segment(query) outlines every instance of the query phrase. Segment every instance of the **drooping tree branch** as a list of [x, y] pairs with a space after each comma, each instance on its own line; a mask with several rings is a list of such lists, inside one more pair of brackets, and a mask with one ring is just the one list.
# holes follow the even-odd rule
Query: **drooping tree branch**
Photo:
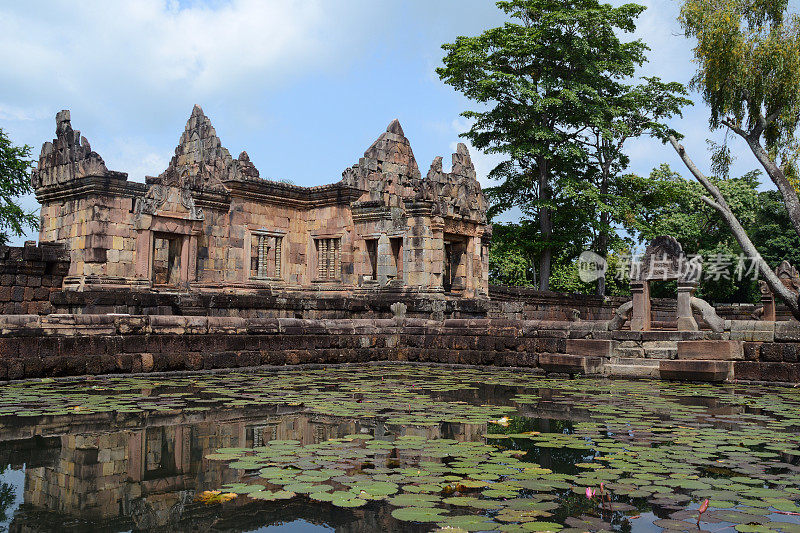
[[775, 273], [761, 256], [726, 201], [719, 188], [706, 177], [697, 167], [688, 155], [683, 146], [671, 135], [670, 142], [687, 168], [697, 180], [708, 191], [712, 198], [702, 197], [702, 201], [720, 213], [746, 255], [757, 265], [762, 276], [774, 294], [784, 301], [794, 317], [800, 320], [800, 306], [797, 295], [784, 286]]
[[797, 234], [800, 235], [800, 201], [796, 190], [787, 178], [785, 173], [775, 162], [761, 143], [760, 139], [765, 127], [770, 121], [774, 114], [766, 118], [759, 114], [758, 124], [752, 128], [749, 132], [744, 130], [729, 119], [723, 119], [721, 123], [735, 133], [744, 139], [750, 149], [775, 185], [784, 199], [789, 217]]

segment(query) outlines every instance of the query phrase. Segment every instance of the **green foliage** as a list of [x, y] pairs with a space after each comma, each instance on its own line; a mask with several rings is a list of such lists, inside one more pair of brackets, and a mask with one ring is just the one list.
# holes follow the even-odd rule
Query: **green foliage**
[[29, 171], [32, 165], [30, 158], [31, 147], [27, 146], [18, 147], [13, 145], [5, 132], [0, 128], [0, 245], [8, 241], [9, 232], [15, 236], [20, 236], [24, 234], [26, 228], [34, 229], [38, 227], [38, 217], [33, 213], [25, 213], [18, 203], [18, 197], [32, 192], [29, 176]]
[[751, 239], [769, 265], [774, 268], [784, 260], [789, 261], [791, 265], [800, 266], [800, 237], [793, 230], [786, 208], [778, 191], [763, 191], [758, 194], [758, 208], [753, 226], [749, 232]]
[[558, 292], [581, 294], [591, 294], [594, 290], [593, 283], [585, 283], [579, 277], [578, 262], [575, 260], [565, 262], [556, 262], [551, 278], [551, 290]]
[[[738, 258], [743, 252], [723, 219], [716, 211], [700, 200], [705, 191], [699, 183], [682, 179], [665, 164], [650, 173], [653, 199], [648, 209], [639, 212], [634, 227], [641, 243], [646, 244], [658, 235], [672, 235], [681, 243], [687, 255], [701, 254], [706, 265], [704, 276], [698, 291], [699, 296], [717, 302], [741, 302], [754, 301], [757, 297], [757, 287], [751, 275], [741, 281], [733, 274], [739, 259], [726, 266], [731, 275], [722, 275], [717, 279], [708, 279], [705, 274], [710, 274], [709, 263], [730, 257]], [[757, 217], [771, 216], [762, 210], [757, 189], [759, 183], [757, 170], [736, 178], [713, 178], [714, 183], [720, 188], [737, 217], [745, 228], [752, 230], [757, 227]], [[671, 286], [663, 289], [674, 296]], [[751, 262], [746, 261], [743, 267], [748, 268]]]
[[536, 227], [530, 222], [524, 221], [520, 224], [507, 224], [497, 223], [493, 224], [493, 235], [489, 253], [489, 283], [517, 286], [530, 286], [536, 284], [536, 252], [532, 245], [535, 241]]
[[620, 79], [632, 76], [643, 60], [646, 47], [641, 41], [622, 42], [617, 34], [634, 31], [634, 20], [644, 10], [642, 6], [629, 3], [618, 8], [592, 0], [511, 0], [496, 3], [512, 19], [501, 27], [490, 29], [475, 37], [459, 36], [454, 43], [445, 44], [444, 66], [436, 70], [443, 81], [479, 104], [479, 109], [461, 113], [473, 122], [470, 130], [464, 134], [476, 148], [507, 157], [489, 175], [503, 183], [496, 192], [495, 208], [501, 211], [517, 205], [539, 225], [541, 287], [547, 288], [550, 260], [561, 243], [578, 241], [570, 232], [574, 225], [563, 227], [550, 218], [558, 212], [564, 218], [587, 220], [579, 202], [555, 191], [569, 191], [569, 184], [583, 175], [585, 154], [581, 132], [600, 118], [612, 116], [610, 96], [622, 92]]
[[[589, 244], [602, 255], [621, 244], [617, 229], [626, 219], [631, 203], [628, 180], [622, 173], [629, 163], [623, 148], [626, 140], [648, 134], [662, 139], [677, 134], [664, 124], [664, 120], [677, 114], [688, 102], [684, 86], [649, 77], [637, 86], [625, 85], [645, 59], [646, 45], [639, 40], [625, 42], [620, 36], [633, 31], [644, 6], [629, 4], [616, 7], [593, 0], [511, 0], [496, 3], [512, 20], [474, 37], [458, 37], [454, 43], [445, 44], [444, 66], [437, 71], [442, 80], [479, 104], [478, 109], [461, 113], [473, 123], [465, 134], [476, 148], [506, 156], [489, 175], [502, 183], [488, 193], [492, 204], [490, 216], [514, 207], [520, 208], [529, 222], [540, 228], [529, 250], [539, 256], [540, 285], [547, 289], [550, 258], [575, 256], [573, 250]], [[504, 254], [509, 265], [519, 264], [519, 254]]]
[[[522, 220], [519, 224], [507, 223], [493, 223], [493, 235], [489, 255], [489, 273], [490, 283], [515, 286], [536, 286], [536, 246], [538, 231], [534, 223]], [[560, 292], [584, 294], [594, 294], [596, 284], [581, 281], [578, 274], [578, 263], [576, 258], [582, 249], [579, 242], [579, 246], [569, 247], [570, 255], [560, 258], [555, 262], [550, 281], [550, 290]], [[608, 294], [619, 295], [630, 294], [627, 280], [616, 279], [615, 275], [620, 268], [620, 255], [612, 253], [608, 255], [609, 266], [606, 277]]]
[[[552, 291], [579, 294], [595, 294], [596, 282], [585, 282], [580, 279], [579, 272], [579, 263], [577, 259], [567, 261], [560, 261], [556, 263], [551, 279], [551, 287]], [[608, 266], [605, 277], [606, 295], [630, 295], [630, 287], [629, 280], [619, 277], [618, 273], [624, 268], [620, 254], [610, 252], [607, 256]]]
[[711, 108], [710, 124], [713, 129], [719, 127], [729, 120], [733, 125], [750, 129], [765, 126], [764, 132], [767, 148], [773, 158], [781, 158], [786, 162], [792, 163], [796, 156], [797, 146], [795, 135], [800, 119], [800, 20], [796, 15], [786, 16], [788, 0], [685, 0], [681, 10], [680, 21], [687, 35], [698, 39], [694, 51], [699, 69], [692, 82]]
[[685, 96], [687, 92], [684, 86], [678, 83], [665, 83], [657, 78], [644, 78], [644, 83], [634, 87], [620, 85], [616, 88], [618, 93], [606, 95], [606, 100], [609, 104], [604, 113], [588, 125], [588, 132], [584, 137], [587, 165], [584, 178], [574, 182], [573, 194], [579, 196], [593, 215], [587, 219], [595, 233], [591, 248], [603, 256], [619, 241], [618, 228], [625, 227], [630, 212], [641, 206], [640, 181], [625, 173], [629, 163], [629, 158], [624, 149], [626, 142], [632, 138], [649, 135], [662, 140], [679, 134], [661, 122], [676, 115], [680, 116], [682, 107], [691, 103]]

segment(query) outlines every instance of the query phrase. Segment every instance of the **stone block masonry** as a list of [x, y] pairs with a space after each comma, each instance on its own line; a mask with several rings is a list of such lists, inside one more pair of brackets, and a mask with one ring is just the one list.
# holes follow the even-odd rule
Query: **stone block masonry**
[[[800, 381], [800, 341], [756, 342], [730, 341], [728, 333], [606, 331], [606, 322], [533, 321], [475, 318], [432, 320], [414, 318], [333, 319], [257, 318], [160, 315], [93, 315], [55, 314], [47, 315], [0, 315], [0, 380], [99, 374], [213, 370], [276, 365], [357, 363], [391, 361], [527, 367], [534, 373], [579, 374], [712, 381], [742, 379], [764, 381]], [[679, 350], [666, 350], [662, 343], [687, 343], [679, 354], [698, 353], [704, 359], [687, 359], [676, 356]], [[783, 340], [800, 335], [800, 323], [780, 329]], [[639, 357], [630, 355], [638, 348]]]
[[301, 187], [262, 178], [245, 151], [236, 158], [223, 146], [209, 119], [198, 105], [194, 107], [167, 168], [158, 176], [145, 176], [145, 183], [129, 181], [126, 173], [109, 170], [101, 157], [72, 125], [70, 111], [64, 110], [56, 115], [56, 137], [43, 145], [31, 182], [41, 206], [40, 241], [63, 243], [72, 259], [63, 288], [75, 291], [124, 289], [155, 292], [259, 292], [268, 294], [278, 290], [351, 293], [365, 291], [405, 289], [457, 298], [488, 298], [488, 246], [492, 232], [486, 218], [487, 204], [466, 146], [458, 143], [450, 172], [444, 172], [441, 158], [436, 158], [424, 178], [399, 121], [393, 120], [353, 166], [344, 169], [338, 182], [316, 187]]
[[37, 245], [33, 242], [28, 242], [22, 247], [11, 247], [0, 245], [0, 314], [46, 314], [52, 312], [53, 308], [50, 299], [52, 293], [61, 290], [62, 282], [69, 269], [69, 257], [62, 245], [48, 244]]

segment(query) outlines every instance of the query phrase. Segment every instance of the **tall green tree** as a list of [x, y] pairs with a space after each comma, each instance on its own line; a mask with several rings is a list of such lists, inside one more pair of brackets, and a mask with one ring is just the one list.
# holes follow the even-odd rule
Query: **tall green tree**
[[[461, 113], [473, 123], [465, 135], [476, 148], [504, 155], [506, 159], [491, 172], [489, 176], [502, 182], [496, 193], [506, 200], [501, 206], [516, 205], [532, 215], [538, 226], [538, 266], [539, 288], [547, 291], [553, 261], [563, 242], [579, 242], [587, 230], [583, 227], [577, 236], [555, 222], [554, 217], [582, 219], [589, 225], [596, 210], [586, 208], [596, 206], [602, 193], [592, 193], [586, 185], [587, 171], [591, 158], [586, 137], [600, 134], [601, 144], [642, 134], [649, 126], [640, 122], [659, 118], [640, 104], [637, 120], [625, 121], [638, 114], [634, 110], [618, 108], [633, 105], [644, 89], [638, 93], [623, 84], [643, 61], [646, 45], [639, 40], [625, 42], [618, 36], [635, 30], [635, 20], [645, 7], [634, 4], [613, 7], [595, 0], [509, 0], [496, 3], [511, 19], [501, 27], [490, 29], [475, 37], [459, 36], [454, 43], [445, 44], [444, 66], [437, 70], [442, 80], [479, 104], [478, 109]], [[616, 152], [612, 153], [603, 145], [600, 153], [615, 160], [606, 170], [610, 173], [614, 165], [625, 165]]]
[[[741, 138], [779, 191], [795, 232], [800, 236], [800, 203], [797, 192], [797, 163], [798, 145], [797, 130], [800, 123], [800, 20], [797, 15], [788, 13], [788, 0], [684, 0], [679, 19], [687, 35], [697, 40], [693, 51], [699, 68], [692, 82], [710, 108], [710, 125], [711, 129], [724, 128]], [[694, 163], [684, 148], [673, 137], [669, 140], [689, 170], [708, 192], [703, 201], [720, 213], [745, 253], [757, 262], [761, 274], [774, 293], [784, 300], [795, 317], [800, 318], [800, 306], [796, 296], [783, 286], [750, 238], [723, 193]]]
[[16, 236], [24, 235], [26, 229], [35, 229], [38, 225], [38, 219], [35, 213], [26, 213], [19, 204], [19, 197], [32, 192], [29, 174], [32, 164], [30, 157], [31, 148], [27, 146], [14, 146], [5, 132], [0, 127], [0, 244], [7, 243], [10, 234]]
[[[666, 83], [652, 76], [639, 85], [631, 86], [615, 83], [605, 89], [615, 91], [609, 94], [601, 93], [607, 105], [598, 107], [598, 113], [588, 125], [583, 140], [587, 159], [586, 180], [576, 182], [581, 187], [578, 193], [585, 197], [585, 203], [592, 208], [593, 216], [589, 218], [596, 234], [590, 247], [605, 259], [611, 247], [619, 247], [621, 240], [617, 232], [617, 227], [625, 227], [631, 211], [641, 204], [640, 182], [625, 172], [630, 160], [625, 150], [626, 142], [645, 135], [664, 140], [677, 133], [665, 124], [665, 120], [681, 114], [681, 109], [692, 102], [686, 98], [687, 90], [682, 84], [675, 82]], [[601, 296], [606, 295], [606, 279], [602, 277], [597, 280], [596, 293]]]

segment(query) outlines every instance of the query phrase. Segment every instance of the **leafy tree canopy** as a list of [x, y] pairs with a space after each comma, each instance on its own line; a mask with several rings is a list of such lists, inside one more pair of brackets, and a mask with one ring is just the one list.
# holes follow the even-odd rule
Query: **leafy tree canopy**
[[445, 44], [444, 66], [436, 70], [443, 80], [480, 105], [461, 114], [472, 121], [470, 130], [464, 134], [479, 149], [507, 157], [489, 175], [502, 183], [494, 192], [496, 212], [517, 206], [540, 228], [537, 235], [539, 286], [547, 290], [552, 259], [563, 255], [566, 247], [584, 244], [586, 233], [597, 233], [596, 248], [604, 255], [613, 244], [620, 196], [626, 187], [616, 181], [629, 162], [622, 148], [627, 139], [649, 134], [662, 138], [677, 134], [666, 127], [662, 120], [680, 112], [680, 108], [687, 103], [683, 86], [650, 78], [637, 87], [626, 84], [645, 60], [646, 45], [639, 40], [625, 41], [621, 36], [634, 30], [636, 19], [645, 8], [634, 3], [616, 7], [593, 0], [513, 0], [496, 2], [511, 20], [474, 37], [459, 36], [454, 43]]
[[34, 229], [38, 227], [38, 219], [35, 213], [27, 213], [18, 205], [19, 197], [32, 192], [29, 175], [32, 164], [30, 157], [31, 148], [27, 146], [14, 146], [5, 132], [0, 128], [0, 244], [7, 243], [10, 234], [16, 236], [24, 235], [26, 229]]

